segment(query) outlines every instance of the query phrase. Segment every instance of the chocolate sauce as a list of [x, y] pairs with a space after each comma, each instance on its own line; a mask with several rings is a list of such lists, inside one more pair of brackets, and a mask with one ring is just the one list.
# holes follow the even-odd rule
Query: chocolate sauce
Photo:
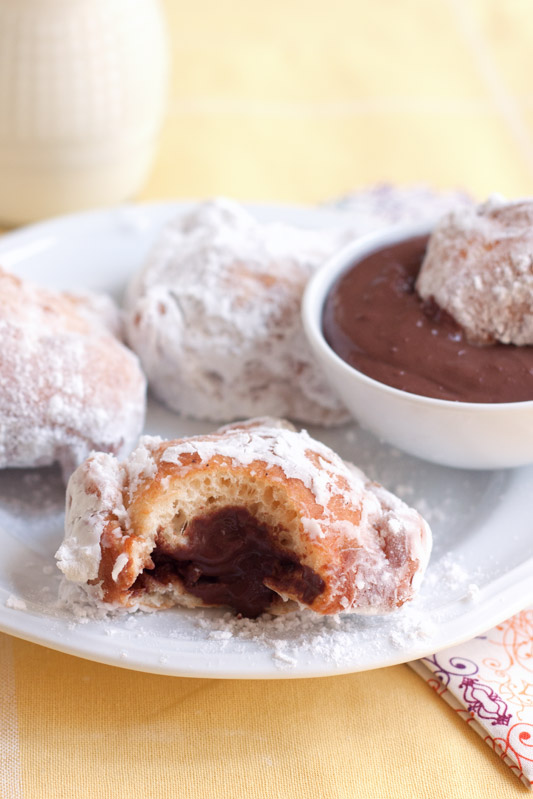
[[433, 302], [424, 303], [413, 288], [427, 247], [427, 237], [417, 237], [383, 249], [366, 257], [349, 268], [333, 286], [326, 300], [323, 316], [323, 328], [326, 339], [334, 351], [345, 361], [367, 375], [385, 384], [416, 394], [450, 400], [487, 403], [517, 402], [533, 399], [533, 348], [499, 344], [484, 347], [469, 344], [462, 328]]
[[[190, 593], [200, 598], [208, 604], [229, 606], [244, 616], [253, 618], [268, 610], [275, 596], [274, 592], [263, 584], [266, 579], [281, 592], [291, 590], [304, 604], [310, 604], [326, 587], [320, 576], [276, 545], [267, 526], [258, 522], [244, 507], [228, 507], [194, 519], [189, 525], [186, 532], [189, 545], [169, 552], [160, 542], [152, 554], [154, 569], [145, 572], [163, 583], [178, 577]], [[143, 575], [140, 575], [133, 589], [142, 588]]]

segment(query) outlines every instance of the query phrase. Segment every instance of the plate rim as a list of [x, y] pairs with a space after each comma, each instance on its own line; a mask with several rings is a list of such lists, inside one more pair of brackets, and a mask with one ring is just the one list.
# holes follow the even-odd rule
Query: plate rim
[[[533, 556], [499, 577], [505, 583], [497, 595], [486, 599], [480, 608], [478, 601], [470, 604], [461, 616], [463, 632], [459, 632], [440, 645], [430, 641], [398, 650], [397, 656], [353, 666], [348, 663], [338, 664], [325, 661], [320, 669], [300, 662], [295, 669], [280, 669], [274, 664], [267, 669], [239, 671], [235, 669], [186, 667], [177, 663], [148, 663], [140, 658], [122, 658], [120, 654], [90, 650], [91, 639], [81, 636], [81, 642], [73, 643], [39, 630], [39, 620], [44, 619], [42, 615], [9, 607], [0, 602], [0, 631], [54, 650], [96, 662], [142, 672], [171, 676], [224, 679], [293, 679], [332, 676], [376, 669], [409, 662], [459, 644], [479, 635], [533, 603]], [[132, 212], [156, 215], [166, 213], [184, 213], [200, 200], [165, 199], [82, 211], [41, 221], [4, 233], [0, 237], [0, 258], [11, 249], [48, 235], [57, 233], [65, 226], [79, 225], [90, 226], [110, 217]], [[242, 203], [253, 214], [281, 215], [279, 221], [286, 222], [285, 216], [295, 217], [308, 215], [316, 219], [338, 220], [340, 212], [329, 208], [271, 203]], [[489, 620], [482, 621], [486, 604], [494, 606]], [[58, 623], [59, 618], [44, 615], [52, 623]], [[466, 632], [463, 628], [465, 619], [472, 624]], [[457, 624], [457, 620], [449, 619], [443, 626]], [[36, 629], [32, 629], [31, 619], [35, 620]], [[10, 593], [1, 587], [2, 595]]]

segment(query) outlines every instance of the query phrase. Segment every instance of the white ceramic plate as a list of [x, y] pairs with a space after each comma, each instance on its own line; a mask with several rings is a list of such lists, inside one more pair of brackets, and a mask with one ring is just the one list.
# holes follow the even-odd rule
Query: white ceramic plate
[[[62, 651], [109, 664], [163, 674], [202, 677], [260, 678], [305, 677], [344, 673], [386, 666], [414, 659], [475, 636], [533, 602], [533, 523], [531, 519], [533, 467], [504, 472], [465, 472], [427, 464], [385, 446], [353, 424], [337, 430], [314, 429], [310, 431], [421, 510], [433, 526], [435, 543], [431, 563], [419, 598], [391, 617], [344, 617], [334, 620], [301, 614], [283, 619], [236, 622], [223, 612], [174, 610], [96, 620], [80, 619], [57, 608], [58, 575], [53, 555], [62, 537], [63, 486], [57, 469], [0, 471], [0, 630]], [[138, 267], [164, 221], [188, 207], [183, 204], [168, 203], [93, 212], [57, 219], [0, 238], [0, 263], [19, 274], [48, 286], [71, 289], [83, 287], [109, 291], [119, 299], [129, 275]], [[166, 436], [197, 433], [213, 426], [184, 420], [151, 401], [145, 431]], [[324, 226], [336, 220], [335, 212], [277, 207], [252, 209], [261, 220], [279, 220], [304, 226]]]

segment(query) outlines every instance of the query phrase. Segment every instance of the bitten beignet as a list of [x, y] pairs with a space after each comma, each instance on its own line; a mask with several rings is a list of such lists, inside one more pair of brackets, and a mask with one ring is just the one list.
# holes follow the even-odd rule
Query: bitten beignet
[[172, 441], [146, 438], [125, 462], [103, 453], [94, 454], [73, 474], [67, 489], [66, 537], [56, 556], [67, 579], [85, 585], [94, 599], [117, 607], [228, 606], [245, 616], [255, 617], [264, 612], [277, 613], [303, 606], [323, 615], [346, 611], [387, 614], [413, 597], [428, 562], [432, 533], [420, 515], [321, 443], [275, 420], [265, 419], [223, 428], [213, 434]]
[[59, 462], [66, 478], [95, 448], [122, 456], [127, 453], [141, 432], [145, 413], [145, 379], [135, 355], [116, 338], [120, 324], [119, 313], [111, 300], [103, 295], [90, 294], [75, 296], [40, 288], [0, 269], [0, 467], [35, 467]]

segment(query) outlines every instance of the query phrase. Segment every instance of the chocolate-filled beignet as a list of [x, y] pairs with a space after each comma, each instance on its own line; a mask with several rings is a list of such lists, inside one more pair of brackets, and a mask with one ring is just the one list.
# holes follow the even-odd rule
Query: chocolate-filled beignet
[[431, 532], [421, 516], [321, 443], [279, 421], [266, 418], [223, 428], [213, 434], [172, 441], [145, 438], [129, 458], [121, 463], [111, 455], [94, 454], [72, 475], [67, 492], [66, 536], [57, 554], [59, 566], [69, 580], [85, 585], [94, 600], [119, 607], [226, 606], [248, 617], [306, 607], [323, 615], [346, 611], [387, 613], [413, 597], [426, 566], [431, 546]]

